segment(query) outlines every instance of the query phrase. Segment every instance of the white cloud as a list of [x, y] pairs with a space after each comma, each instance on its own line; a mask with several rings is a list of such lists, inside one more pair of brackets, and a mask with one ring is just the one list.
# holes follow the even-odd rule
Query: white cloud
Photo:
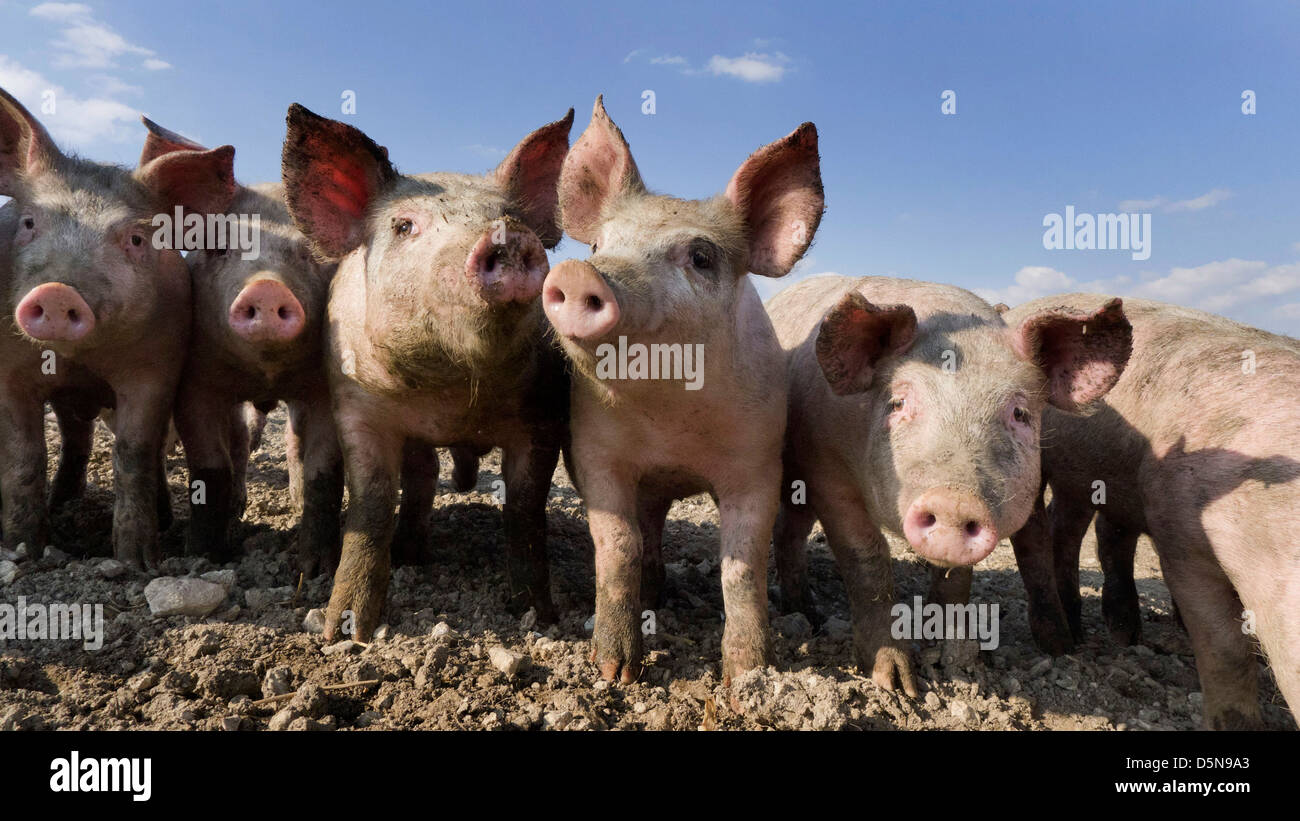
[[778, 52], [773, 55], [762, 53], [748, 53], [740, 57], [731, 58], [718, 55], [712, 57], [707, 66], [707, 71], [717, 76], [731, 76], [746, 82], [757, 83], [778, 82], [784, 77], [789, 58]]
[[[0, 84], [37, 116], [62, 148], [79, 148], [100, 139], [120, 142], [138, 137], [138, 110], [106, 97], [83, 97], [72, 94], [59, 85], [50, 82], [38, 72], [28, 69], [5, 55], [0, 55]], [[53, 92], [54, 113], [50, 113], [42, 110], [46, 92]]]
[[95, 19], [93, 9], [83, 4], [57, 3], [43, 3], [32, 8], [28, 14], [58, 24], [62, 27], [58, 36], [51, 42], [54, 52], [52, 66], [59, 69], [81, 68], [104, 69], [117, 67], [117, 59], [127, 55], [145, 58], [142, 64], [145, 69], [154, 70], [169, 68], [170, 64], [158, 58], [153, 50], [130, 42], [119, 34], [110, 26]]
[[465, 149], [483, 158], [495, 161], [499, 161], [505, 158], [508, 153], [506, 149], [476, 143], [465, 146]]
[[1140, 212], [1153, 211], [1159, 209], [1167, 213], [1200, 211], [1213, 206], [1231, 197], [1232, 193], [1225, 189], [1216, 188], [1200, 196], [1184, 200], [1171, 201], [1161, 195], [1150, 199], [1133, 199], [1121, 201], [1118, 206], [1121, 211], [1130, 212]]
[[650, 64], [661, 65], [686, 66], [690, 65], [685, 57], [674, 55], [665, 55], [656, 57], [650, 60]]

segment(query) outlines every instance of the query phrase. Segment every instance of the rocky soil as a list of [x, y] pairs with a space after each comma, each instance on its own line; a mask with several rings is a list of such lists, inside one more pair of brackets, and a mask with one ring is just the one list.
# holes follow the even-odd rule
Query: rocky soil
[[[189, 577], [186, 595], [212, 596], [206, 616], [156, 615], [169, 585], [113, 563], [109, 535], [112, 500], [108, 433], [98, 431], [87, 496], [56, 519], [55, 553], [38, 562], [0, 563], [0, 602], [103, 604], [104, 644], [88, 651], [80, 641], [0, 640], [0, 729], [382, 730], [387, 729], [994, 729], [1187, 730], [1199, 727], [1201, 700], [1190, 644], [1176, 623], [1151, 545], [1141, 543], [1137, 565], [1144, 620], [1142, 646], [1118, 647], [1108, 638], [1100, 617], [1100, 571], [1089, 541], [1081, 574], [1088, 641], [1076, 654], [1053, 659], [1036, 651], [1027, 628], [1023, 587], [1006, 542], [975, 573], [973, 600], [1000, 606], [1000, 647], [982, 652], [970, 641], [916, 646], [922, 692], [917, 700], [876, 688], [853, 663], [846, 598], [820, 529], [813, 534], [809, 566], [815, 594], [828, 622], [815, 632], [802, 615], [774, 616], [775, 667], [746, 674], [723, 689], [719, 672], [722, 605], [718, 574], [716, 509], [706, 496], [675, 504], [665, 534], [669, 598], [647, 643], [647, 671], [634, 686], [609, 686], [586, 659], [594, 599], [592, 550], [583, 507], [561, 467], [549, 504], [554, 585], [562, 619], [549, 627], [507, 614], [499, 506], [491, 493], [501, 467], [496, 453], [484, 460], [476, 490], [457, 494], [444, 478], [432, 514], [431, 564], [395, 569], [386, 634], [366, 647], [348, 642], [328, 646], [311, 628], [329, 595], [329, 579], [299, 581], [291, 549], [297, 528], [289, 504], [282, 444], [283, 411], [275, 413], [250, 467], [250, 505], [238, 532], [242, 559], [220, 567], [184, 554], [184, 466], [179, 454], [168, 460], [177, 521], [165, 536], [163, 577]], [[929, 573], [902, 545], [894, 544], [894, 571], [902, 598], [926, 593]], [[1295, 728], [1269, 674], [1261, 664], [1261, 685], [1269, 727]], [[52, 454], [58, 451], [52, 423], [48, 428]]]

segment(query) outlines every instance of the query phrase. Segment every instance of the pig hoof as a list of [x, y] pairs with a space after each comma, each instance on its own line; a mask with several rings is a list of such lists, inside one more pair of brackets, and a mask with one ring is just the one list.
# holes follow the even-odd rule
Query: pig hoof
[[590, 657], [591, 662], [597, 666], [603, 680], [628, 684], [635, 682], [640, 676], [642, 669], [640, 662], [641, 651], [634, 633], [632, 638], [623, 642], [602, 640], [593, 635], [593, 647]]
[[893, 646], [884, 646], [876, 650], [871, 665], [871, 677], [874, 684], [884, 690], [895, 691], [895, 679], [906, 695], [915, 699], [918, 695], [910, 654], [904, 649]]

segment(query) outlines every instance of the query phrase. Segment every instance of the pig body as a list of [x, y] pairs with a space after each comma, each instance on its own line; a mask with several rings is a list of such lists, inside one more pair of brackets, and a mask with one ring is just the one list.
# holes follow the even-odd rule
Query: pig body
[[191, 283], [179, 252], [153, 247], [151, 218], [179, 206], [197, 212], [223, 207], [233, 193], [233, 149], [227, 146], [211, 151], [184, 151], [158, 157], [134, 171], [63, 156], [40, 124], [12, 97], [0, 90], [0, 192], [14, 198], [0, 210], [0, 494], [4, 500], [4, 539], [12, 546], [25, 542], [39, 556], [49, 537], [43, 404], [52, 403], [74, 459], [65, 459], [56, 478], [53, 499], [57, 503], [76, 495], [82, 485], [91, 424], [101, 407], [116, 408], [114, 467], [116, 490], [113, 529], [114, 556], [135, 567], [154, 566], [159, 560], [159, 508], [167, 503], [161, 465], [163, 441], [189, 338]]
[[[194, 292], [194, 327], [191, 351], [177, 398], [176, 415], [190, 470], [191, 490], [190, 551], [222, 559], [228, 555], [228, 524], [241, 515], [246, 498], [243, 479], [252, 439], [245, 403], [266, 411], [282, 400], [289, 405], [288, 455], [291, 499], [303, 517], [299, 535], [299, 566], [309, 575], [331, 568], [339, 550], [339, 520], [343, 487], [342, 455], [332, 417], [324, 362], [325, 308], [334, 265], [318, 263], [284, 206], [283, 186], [277, 183], [240, 188], [231, 206], [232, 215], [257, 216], [260, 236], [256, 258], [244, 259], [240, 249], [194, 251], [188, 257]], [[194, 482], [202, 482], [203, 495], [198, 497]]]
[[[660, 539], [672, 500], [704, 492], [715, 497], [721, 520], [721, 574], [726, 617], [723, 640], [723, 678], [766, 664], [769, 656], [766, 578], [767, 544], [776, 509], [785, 403], [780, 347], [746, 271], [773, 276], [785, 275], [812, 241], [823, 207], [816, 133], [811, 123], [754, 154], [737, 172], [723, 197], [692, 202], [650, 194], [644, 189], [626, 142], [598, 99], [590, 125], [566, 160], [560, 186], [565, 231], [593, 247], [590, 259], [565, 261], [549, 274], [542, 299], [575, 373], [572, 397], [572, 475], [587, 507], [596, 553], [597, 598], [592, 657], [606, 680], [634, 681], [641, 670], [641, 611], [658, 606], [664, 578]], [[659, 379], [622, 378], [599, 363], [625, 345], [672, 345], [683, 355], [694, 351], [697, 374], [667, 369]]]
[[[1295, 537], [1300, 521], [1300, 343], [1194, 310], [1143, 300], [1125, 302], [1134, 327], [1134, 353], [1125, 373], [1094, 414], [1081, 418], [1049, 413], [1044, 426], [1052, 446], [1043, 449], [1043, 478], [1052, 491], [1051, 506], [1039, 504], [1031, 521], [1013, 540], [1028, 595], [1031, 626], [1038, 644], [1052, 653], [1068, 652], [1082, 635], [1078, 569], [1080, 543], [1095, 511], [1098, 556], [1104, 572], [1103, 614], [1113, 638], [1124, 645], [1138, 642], [1141, 617], [1132, 573], [1138, 535], [1152, 537], [1169, 588], [1192, 641], [1205, 700], [1204, 718], [1207, 728], [1258, 726], [1257, 672], [1251, 639], [1242, 622], [1251, 621], [1284, 696], [1293, 708], [1300, 703], [1300, 553]], [[1037, 300], [1009, 311], [1008, 321], [1051, 305], [1086, 308], [1102, 298], [1074, 293]]]
[[[450, 446], [457, 457], [457, 485], [469, 484], [475, 457], [496, 445], [503, 449], [505, 545], [513, 611], [535, 607], [542, 621], [554, 620], [546, 556], [545, 500], [567, 429], [568, 384], [560, 356], [544, 339], [545, 322], [536, 299], [548, 265], [544, 249], [561, 237], [555, 221], [555, 186], [572, 116], [534, 131], [488, 176], [452, 174], [398, 175], [385, 152], [359, 131], [296, 106], [291, 109], [283, 162], [290, 212], [321, 258], [340, 261], [328, 302], [327, 363], [333, 407], [343, 450], [350, 498], [341, 557], [327, 614], [327, 635], [336, 635], [348, 620], [363, 641], [378, 626], [390, 573], [390, 551], [414, 557], [427, 540], [427, 515], [438, 467], [434, 446]], [[401, 481], [402, 505], [395, 536], [392, 517]]]
[[1028, 519], [1039, 484], [1039, 422], [1048, 403], [1074, 411], [1097, 399], [1116, 379], [1128, 354], [1129, 330], [1118, 300], [1091, 314], [1042, 311], [1009, 328], [992, 306], [961, 288], [892, 278], [823, 276], [802, 282], [775, 296], [767, 306], [788, 359], [789, 409], [782, 508], [774, 539], [785, 609], [809, 611], [804, 552], [812, 523], [821, 519], [850, 599], [857, 659], [880, 686], [892, 689], [896, 677], [910, 696], [916, 693], [910, 655], [890, 634], [891, 610], [895, 602], [889, 550], [881, 529], [903, 536], [934, 568], [930, 597], [941, 604], [967, 601], [971, 566], [992, 552], [1001, 536], [1015, 531]]

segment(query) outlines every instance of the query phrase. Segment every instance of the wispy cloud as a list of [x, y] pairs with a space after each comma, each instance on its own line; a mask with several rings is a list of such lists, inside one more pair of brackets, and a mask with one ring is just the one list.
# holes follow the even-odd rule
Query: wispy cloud
[[[695, 67], [687, 56], [667, 53], [656, 54], [650, 49], [631, 50], [625, 57], [623, 62], [643, 61], [649, 64], [674, 68], [684, 75], [727, 77], [751, 83], [775, 83], [783, 79], [793, 61], [783, 53], [749, 52], [737, 57], [732, 57], [716, 54], [709, 58], [702, 67]], [[755, 44], [766, 44], [771, 41], [755, 40]]]
[[1161, 195], [1150, 199], [1135, 199], [1125, 200], [1119, 203], [1120, 211], [1135, 212], [1153, 211], [1158, 209], [1168, 213], [1200, 211], [1213, 206], [1231, 197], [1232, 193], [1225, 189], [1214, 189], [1204, 194], [1190, 199], [1171, 201]]
[[111, 27], [95, 18], [93, 9], [87, 5], [75, 3], [43, 3], [32, 8], [28, 14], [57, 24], [61, 27], [58, 36], [51, 41], [53, 52], [52, 66], [59, 69], [74, 68], [107, 69], [117, 67], [119, 58], [129, 56], [144, 58], [140, 65], [149, 70], [160, 70], [170, 68], [170, 64], [158, 58], [153, 50], [130, 42]]
[[466, 150], [482, 158], [495, 161], [499, 161], [505, 158], [508, 153], [506, 149], [476, 143], [465, 146]]
[[[138, 110], [108, 97], [75, 95], [56, 83], [51, 82], [38, 72], [27, 68], [6, 56], [0, 54], [0, 84], [37, 115], [59, 143], [69, 147], [81, 147], [100, 139], [123, 141], [138, 135]], [[53, 111], [43, 110], [43, 104], [48, 98], [53, 104]]]

